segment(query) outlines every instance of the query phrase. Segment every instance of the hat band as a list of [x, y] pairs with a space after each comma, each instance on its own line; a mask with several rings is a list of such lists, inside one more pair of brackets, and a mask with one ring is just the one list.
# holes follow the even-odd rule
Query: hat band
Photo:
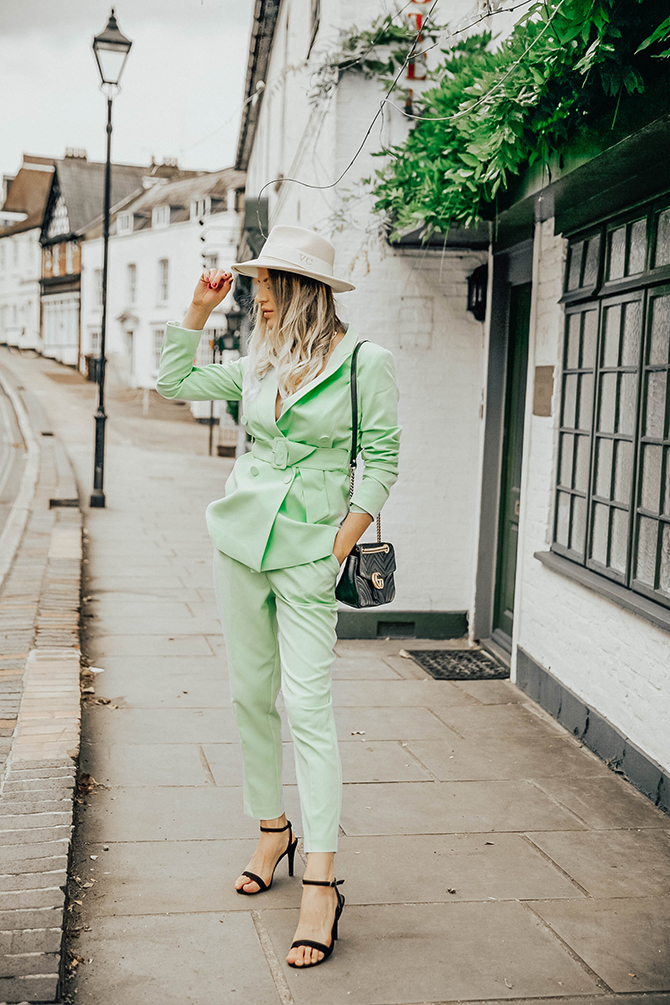
[[314, 256], [308, 254], [297, 249], [270, 241], [266, 241], [258, 257], [259, 261], [266, 257], [279, 259], [294, 265], [299, 268], [332, 276], [332, 264]]

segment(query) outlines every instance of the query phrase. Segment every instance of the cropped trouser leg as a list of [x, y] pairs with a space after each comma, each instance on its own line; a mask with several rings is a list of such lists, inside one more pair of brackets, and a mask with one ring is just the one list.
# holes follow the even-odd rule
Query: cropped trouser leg
[[306, 852], [336, 852], [341, 800], [341, 769], [331, 699], [331, 671], [337, 614], [334, 588], [338, 562], [334, 556], [286, 569], [258, 573], [217, 551], [214, 560], [216, 590], [226, 641], [233, 708], [240, 735], [244, 765], [244, 812], [257, 819], [278, 817], [283, 811], [281, 791], [281, 747], [280, 724], [275, 704], [280, 682], [294, 746], [297, 779], [302, 811], [304, 842]]

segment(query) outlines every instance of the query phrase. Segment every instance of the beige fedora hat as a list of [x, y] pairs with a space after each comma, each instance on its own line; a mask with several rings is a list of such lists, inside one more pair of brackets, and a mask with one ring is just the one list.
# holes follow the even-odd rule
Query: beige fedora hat
[[290, 272], [316, 279], [328, 285], [336, 292], [344, 292], [354, 290], [356, 285], [333, 276], [335, 249], [331, 242], [313, 231], [299, 227], [278, 225], [273, 227], [257, 258], [232, 265], [232, 269], [240, 274], [257, 278], [257, 271], [259, 267]]

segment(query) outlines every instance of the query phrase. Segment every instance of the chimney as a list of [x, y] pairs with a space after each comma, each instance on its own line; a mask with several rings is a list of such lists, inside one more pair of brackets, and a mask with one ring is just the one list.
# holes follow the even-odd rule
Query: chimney
[[76, 159], [80, 160], [87, 161], [87, 150], [80, 148], [66, 148], [65, 153], [65, 159]]

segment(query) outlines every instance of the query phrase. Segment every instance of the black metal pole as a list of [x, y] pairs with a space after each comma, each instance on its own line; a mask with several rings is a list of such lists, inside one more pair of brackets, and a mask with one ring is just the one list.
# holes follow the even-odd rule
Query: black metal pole
[[[209, 428], [209, 448], [208, 450], [209, 456], [212, 456], [213, 450], [213, 438], [214, 416], [214, 400], [211, 400], [210, 405]], [[212, 363], [216, 363], [216, 344], [213, 340], [212, 345]]]
[[95, 416], [95, 451], [93, 488], [89, 506], [96, 508], [105, 508], [105, 497], [103, 489], [104, 475], [105, 430], [106, 416], [104, 405], [104, 391], [106, 356], [107, 289], [109, 232], [111, 193], [111, 147], [112, 125], [112, 96], [107, 97], [107, 138], [104, 193], [103, 265], [102, 286], [102, 310], [100, 352], [98, 364], [98, 406]]

